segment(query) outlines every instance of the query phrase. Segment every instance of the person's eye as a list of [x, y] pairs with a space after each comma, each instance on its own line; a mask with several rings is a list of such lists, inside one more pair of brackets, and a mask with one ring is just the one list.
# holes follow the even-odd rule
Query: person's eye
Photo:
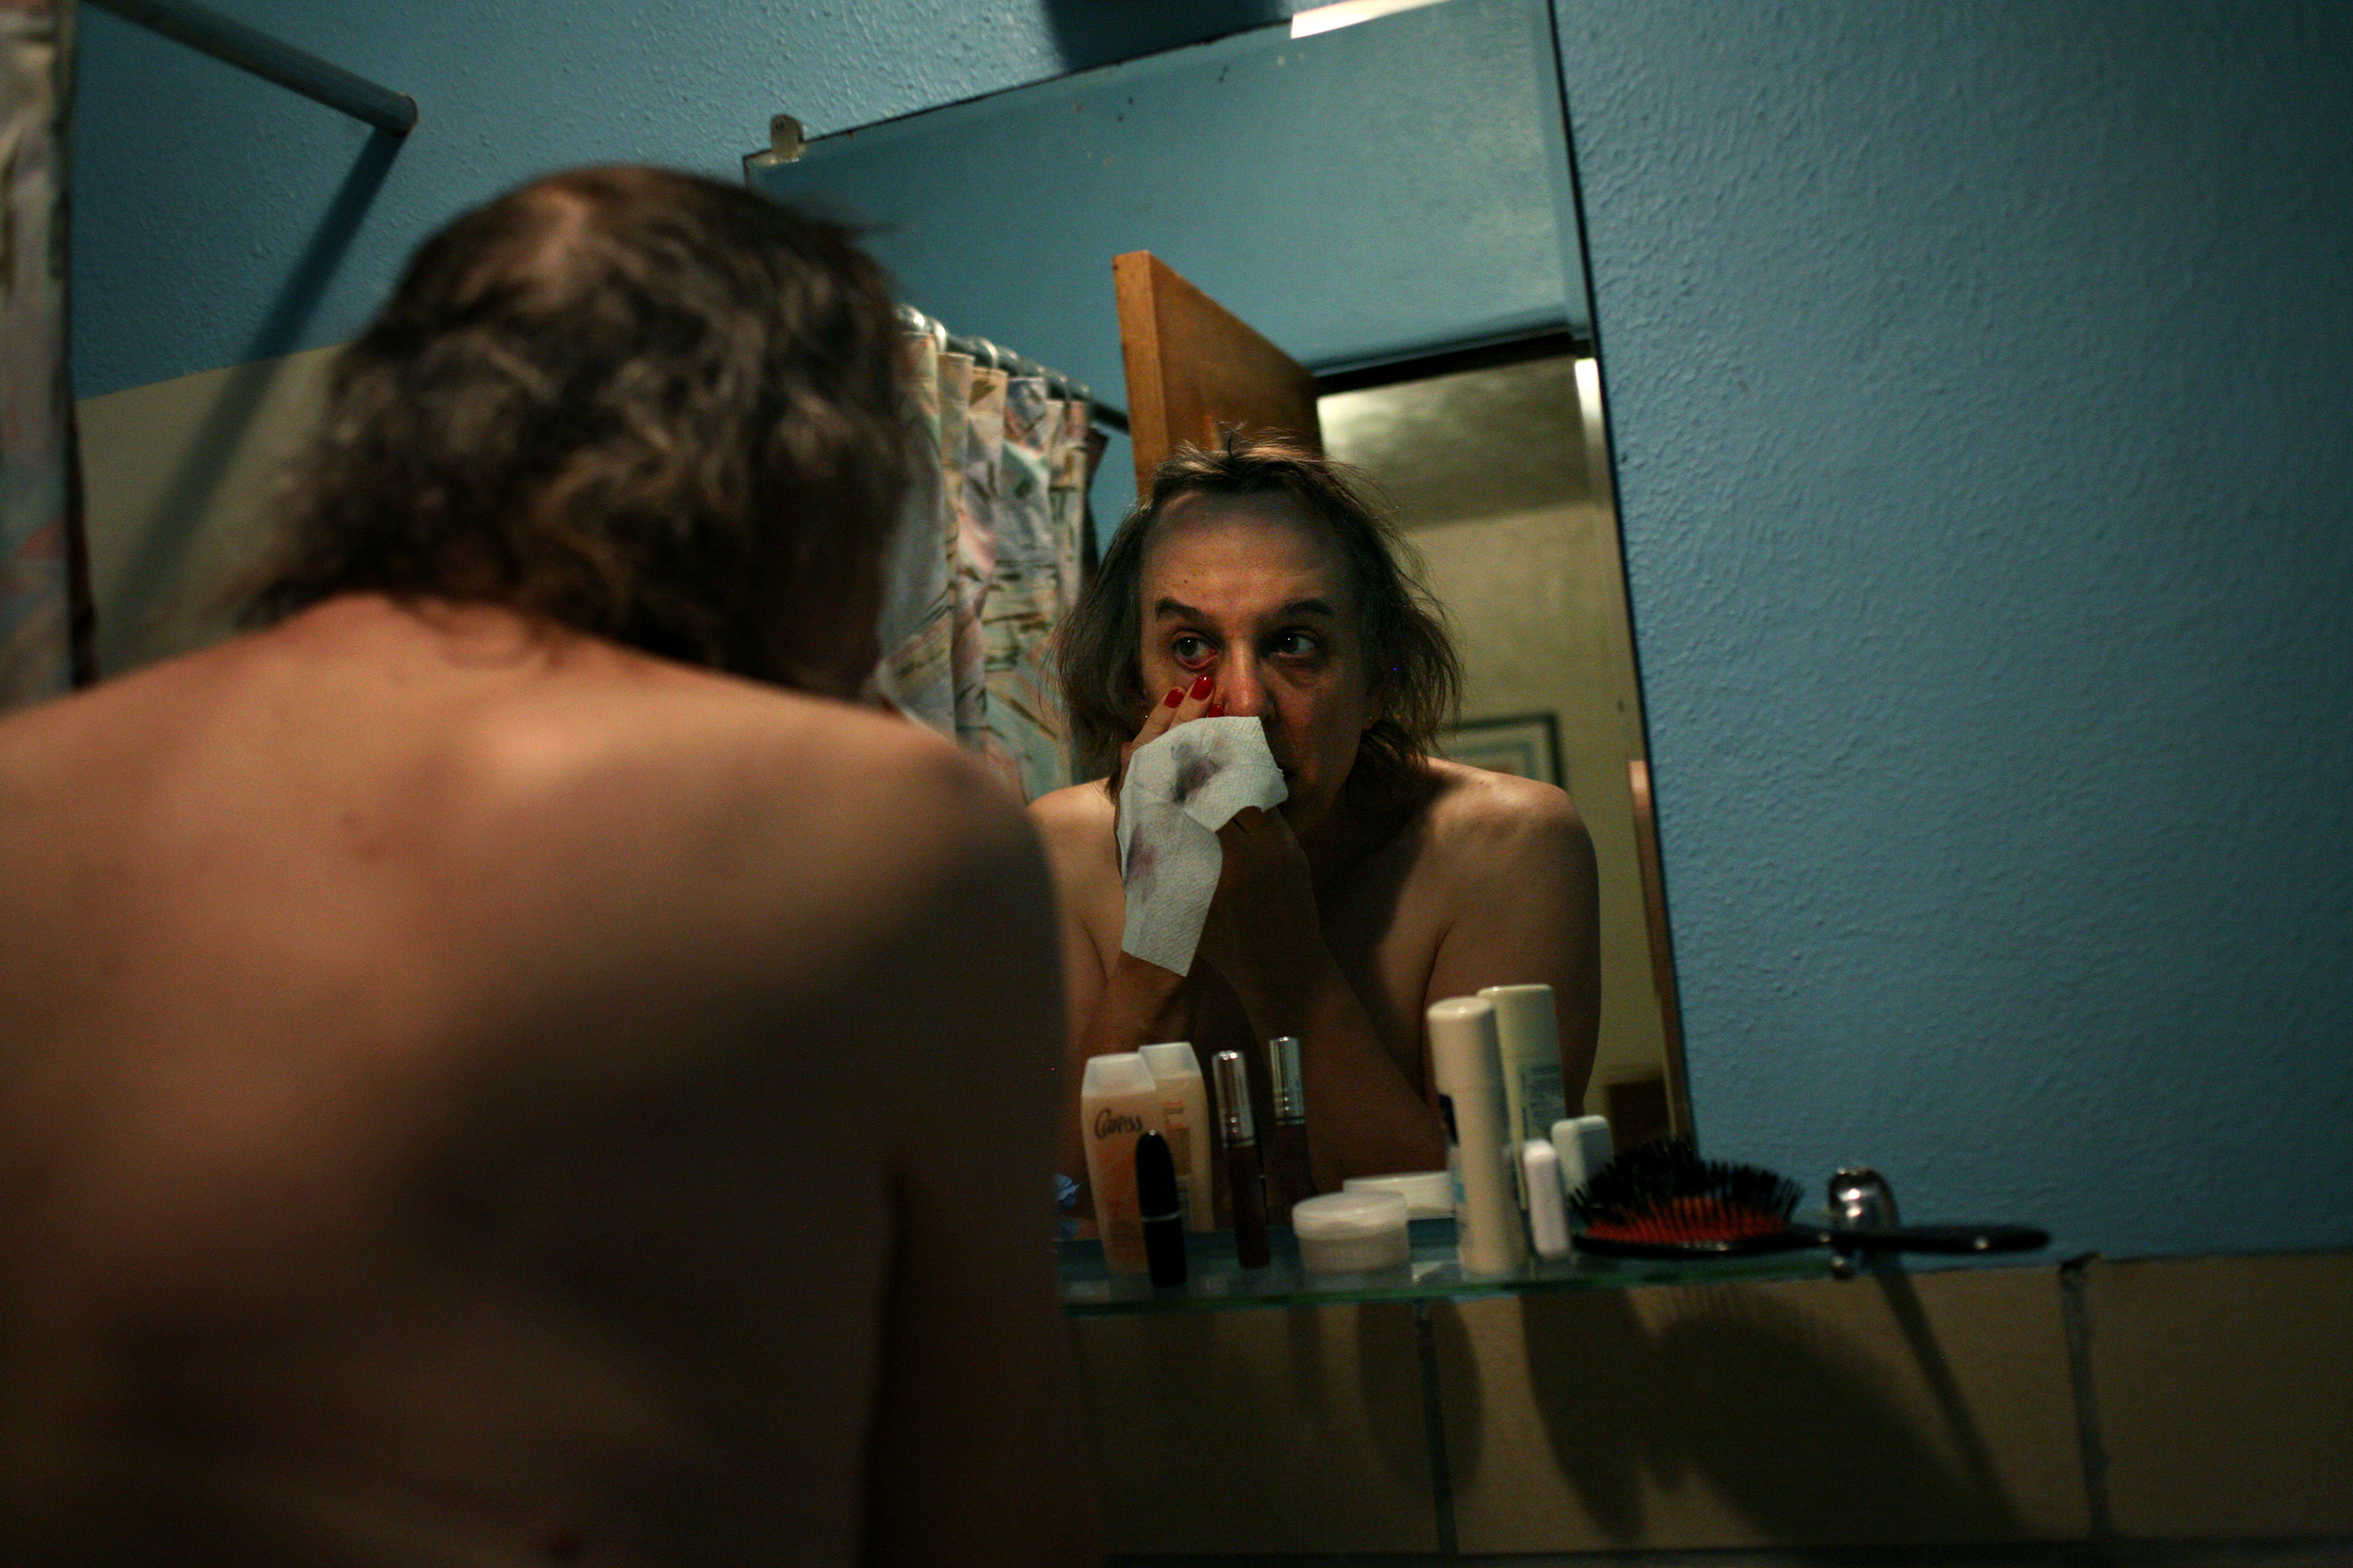
[[1314, 634], [1304, 631], [1294, 629], [1280, 632], [1274, 642], [1273, 650], [1277, 655], [1292, 657], [1311, 657], [1323, 651], [1321, 640]]
[[1173, 639], [1170, 648], [1172, 654], [1179, 664], [1190, 667], [1205, 661], [1212, 650], [1207, 640], [1194, 634], [1185, 633]]

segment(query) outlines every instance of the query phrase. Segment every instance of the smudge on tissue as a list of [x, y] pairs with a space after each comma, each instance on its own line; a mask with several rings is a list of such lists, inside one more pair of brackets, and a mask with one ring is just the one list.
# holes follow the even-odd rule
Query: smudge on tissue
[[1216, 832], [1244, 808], [1273, 808], [1288, 798], [1288, 789], [1256, 716], [1195, 720], [1176, 727], [1131, 755], [1121, 791], [1117, 836], [1127, 901], [1122, 950], [1174, 972], [1189, 973], [1223, 864], [1223, 848]]

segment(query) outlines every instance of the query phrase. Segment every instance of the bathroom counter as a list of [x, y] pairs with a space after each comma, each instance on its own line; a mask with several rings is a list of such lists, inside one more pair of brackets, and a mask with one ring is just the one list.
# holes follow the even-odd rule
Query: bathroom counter
[[[1405, 1265], [1366, 1273], [1310, 1273], [1303, 1268], [1295, 1237], [1288, 1227], [1270, 1226], [1272, 1260], [1265, 1268], [1245, 1271], [1238, 1264], [1231, 1231], [1187, 1234], [1189, 1279], [1182, 1287], [1156, 1288], [1142, 1276], [1111, 1274], [1097, 1241], [1059, 1242], [1061, 1298], [1072, 1316], [1216, 1310], [1221, 1308], [1457, 1300], [1531, 1293], [1761, 1280], [1832, 1279], [1830, 1252], [1809, 1249], [1746, 1257], [1657, 1261], [1613, 1259], [1579, 1254], [1554, 1262], [1530, 1258], [1519, 1272], [1502, 1276], [1464, 1274], [1457, 1258], [1453, 1221], [1437, 1217], [1411, 1223], [1411, 1256]], [[2010, 1255], [2005, 1257], [1914, 1256], [1908, 1262], [1912, 1272], [2035, 1261], [2041, 1254]]]

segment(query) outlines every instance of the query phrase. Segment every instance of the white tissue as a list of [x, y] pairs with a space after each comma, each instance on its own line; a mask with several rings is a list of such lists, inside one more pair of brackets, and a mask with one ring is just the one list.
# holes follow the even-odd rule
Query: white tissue
[[1180, 975], [1189, 972], [1222, 869], [1224, 852], [1216, 832], [1244, 808], [1272, 808], [1288, 798], [1288, 789], [1256, 716], [1194, 720], [1178, 726], [1131, 754], [1121, 791], [1117, 836], [1127, 900], [1122, 950]]

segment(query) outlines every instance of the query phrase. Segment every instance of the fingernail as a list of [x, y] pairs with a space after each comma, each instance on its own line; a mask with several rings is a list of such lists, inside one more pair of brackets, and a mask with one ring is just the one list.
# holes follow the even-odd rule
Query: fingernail
[[1167, 694], [1164, 699], [1163, 705], [1172, 708], [1178, 706], [1184, 698], [1185, 693], [1183, 687], [1173, 687]]
[[1212, 678], [1206, 673], [1197, 678], [1189, 694], [1193, 700], [1199, 700], [1208, 697], [1213, 686]]
[[1216, 717], [1225, 716], [1227, 705], [1225, 699], [1222, 698], [1211, 704], [1207, 716]]

